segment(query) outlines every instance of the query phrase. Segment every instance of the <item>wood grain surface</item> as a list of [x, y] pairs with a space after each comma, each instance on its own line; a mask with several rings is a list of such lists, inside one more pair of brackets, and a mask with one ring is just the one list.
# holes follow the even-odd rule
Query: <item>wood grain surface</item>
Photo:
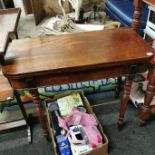
[[108, 30], [93, 32], [80, 33], [68, 35], [43, 37], [31, 39], [22, 39], [13, 41], [8, 50], [8, 52], [11, 52], [15, 54], [17, 58], [8, 63], [3, 67], [3, 71], [5, 75], [15, 75], [13, 76], [24, 74], [26, 77], [26, 74], [30, 74], [49, 71], [56, 72], [61, 72], [67, 70], [83, 69], [92, 67], [103, 66], [115, 66], [122, 63], [142, 61], [148, 60], [149, 56], [146, 54], [154, 51], [153, 50], [150, 45], [145, 42], [139, 35], [130, 28], [119, 28], [121, 29]]
[[36, 25], [38, 25], [43, 19], [46, 15], [44, 9], [44, 5], [42, 0], [31, 0], [32, 10], [33, 12]]
[[13, 90], [9, 82], [8, 83], [8, 79], [3, 76], [0, 76], [0, 102], [1, 102], [13, 99]]

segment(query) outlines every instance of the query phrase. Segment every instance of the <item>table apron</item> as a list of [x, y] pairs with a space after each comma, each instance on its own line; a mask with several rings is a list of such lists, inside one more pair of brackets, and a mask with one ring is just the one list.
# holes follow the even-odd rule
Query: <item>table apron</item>
[[[110, 77], [117, 77], [124, 76], [129, 74], [133, 74], [145, 72], [147, 69], [147, 65], [149, 65], [145, 62], [146, 63], [133, 64], [131, 65], [127, 64], [119, 66], [113, 66], [113, 67], [90, 69], [79, 71], [65, 72], [59, 73], [55, 73], [53, 74], [52, 72], [47, 74], [40, 74], [36, 76], [27, 77], [23, 78], [23, 75], [21, 79], [20, 76], [15, 78], [13, 76], [7, 77], [9, 80], [11, 84], [14, 89], [27, 89], [45, 86], [54, 85], [65, 84], [69, 83], [86, 81], [91, 80], [95, 80]], [[132, 71], [131, 68], [135, 65], [137, 69]]]

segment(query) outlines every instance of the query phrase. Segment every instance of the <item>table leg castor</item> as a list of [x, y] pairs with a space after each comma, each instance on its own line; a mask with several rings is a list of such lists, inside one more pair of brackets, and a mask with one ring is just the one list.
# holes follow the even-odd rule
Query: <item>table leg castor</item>
[[120, 130], [124, 128], [124, 120], [119, 118], [118, 123], [117, 121], [117, 126], [118, 130]]

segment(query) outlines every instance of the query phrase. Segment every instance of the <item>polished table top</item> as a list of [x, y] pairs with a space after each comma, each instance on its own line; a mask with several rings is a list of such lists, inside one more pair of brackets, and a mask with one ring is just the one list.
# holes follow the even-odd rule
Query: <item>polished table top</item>
[[9, 47], [7, 53], [14, 53], [17, 57], [12, 61], [7, 63], [7, 65], [3, 66], [3, 73], [7, 76], [21, 76], [26, 77], [30, 75], [35, 73], [35, 75], [48, 71], [57, 72], [61, 72], [67, 69], [71, 70], [80, 69], [93, 66], [95, 67], [104, 65], [105, 66], [111, 65], [115, 65], [120, 63], [133, 61], [147, 60], [150, 56], [147, 55], [148, 52], [153, 52], [153, 49], [135, 32], [130, 28], [121, 28], [119, 29], [107, 30], [94, 32], [90, 32], [80, 33], [68, 35], [43, 37], [31, 39], [22, 39], [13, 41]]

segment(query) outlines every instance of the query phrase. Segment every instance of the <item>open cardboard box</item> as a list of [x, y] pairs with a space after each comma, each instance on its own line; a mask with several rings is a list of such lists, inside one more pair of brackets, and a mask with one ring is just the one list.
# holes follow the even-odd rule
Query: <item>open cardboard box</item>
[[[67, 96], [73, 93], [79, 93], [82, 99], [83, 103], [85, 106], [89, 114], [93, 114], [96, 117], [96, 116], [91, 107], [87, 99], [84, 95], [83, 91], [74, 91], [70, 92], [65, 92], [65, 93], [54, 96], [54, 98], [53, 99], [49, 99], [45, 100], [45, 104], [47, 119], [48, 123], [49, 133], [51, 138], [52, 144], [54, 155], [60, 155], [58, 151], [56, 142], [55, 141], [55, 137], [53, 129], [51, 128], [51, 124], [50, 115], [48, 109], [48, 104], [55, 101], [60, 98]], [[103, 129], [97, 118], [95, 119], [97, 119], [98, 123], [98, 128], [102, 135], [103, 139], [103, 144], [99, 147], [95, 149], [94, 149], [91, 151], [81, 155], [108, 155], [108, 139], [105, 134]]]

